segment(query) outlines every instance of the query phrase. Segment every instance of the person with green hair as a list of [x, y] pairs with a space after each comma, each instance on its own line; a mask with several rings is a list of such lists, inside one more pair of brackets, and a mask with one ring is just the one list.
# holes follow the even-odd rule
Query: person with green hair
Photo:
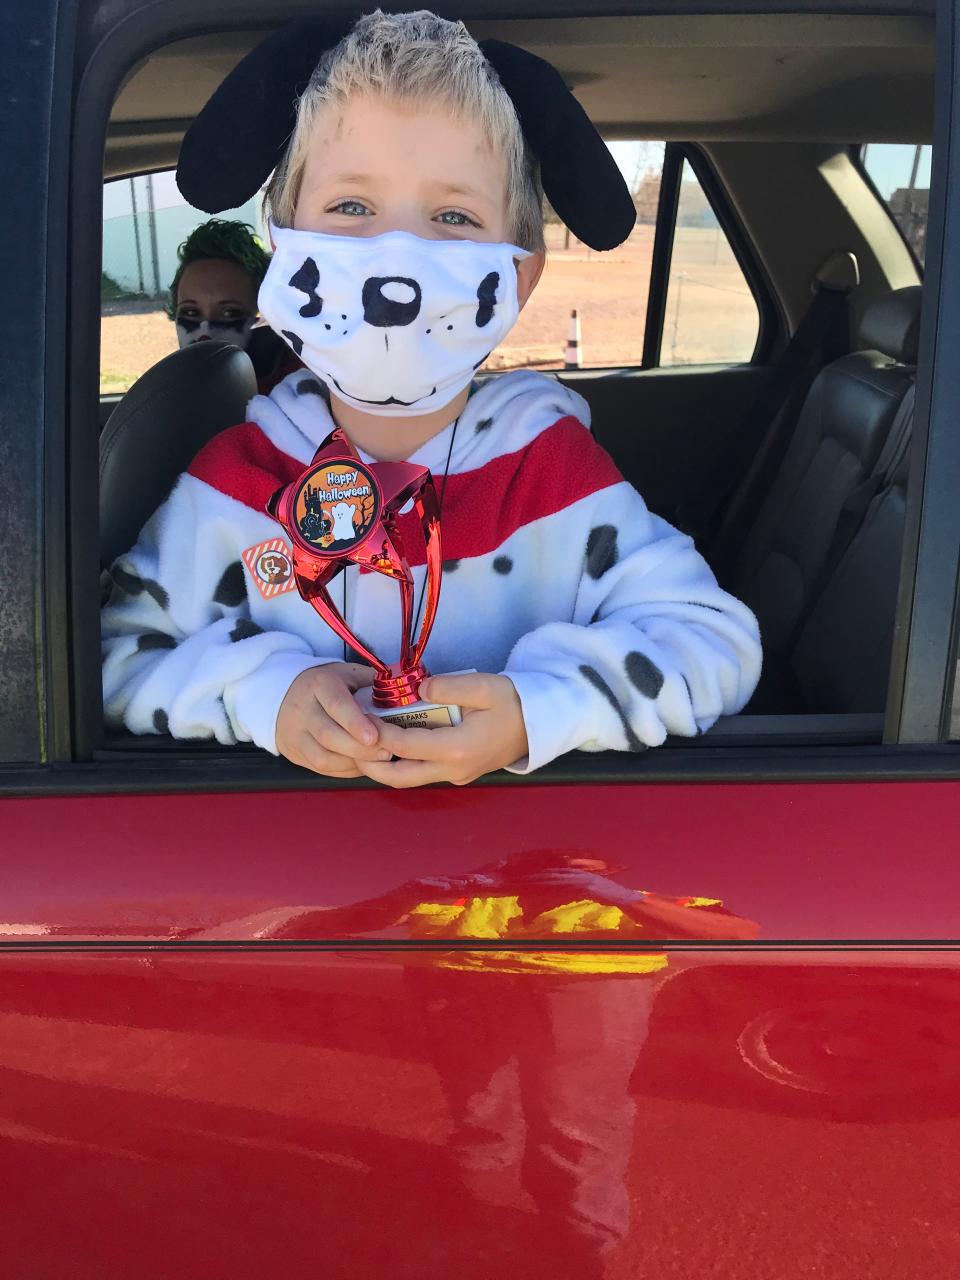
[[290, 353], [268, 328], [258, 325], [258, 290], [269, 266], [270, 255], [248, 223], [214, 218], [198, 225], [178, 248], [178, 268], [169, 289], [168, 313], [175, 324], [180, 349], [209, 339], [231, 343], [249, 352], [262, 390], [268, 390], [283, 364], [283, 373], [289, 372]]

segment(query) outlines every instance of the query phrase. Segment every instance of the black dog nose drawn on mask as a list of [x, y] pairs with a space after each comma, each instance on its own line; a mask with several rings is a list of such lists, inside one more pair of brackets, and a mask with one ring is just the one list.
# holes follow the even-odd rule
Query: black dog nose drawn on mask
[[414, 279], [402, 277], [370, 277], [364, 283], [362, 289], [362, 302], [365, 322], [372, 326], [381, 328], [400, 327], [411, 324], [419, 315], [422, 299], [421, 287]]

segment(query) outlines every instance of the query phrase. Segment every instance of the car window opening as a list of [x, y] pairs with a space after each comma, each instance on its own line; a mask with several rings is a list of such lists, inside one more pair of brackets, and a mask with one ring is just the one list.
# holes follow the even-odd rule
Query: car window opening
[[[793, 376], [779, 369], [776, 354], [765, 361], [781, 398], [763, 398], [763, 378], [749, 376], [761, 333], [762, 300], [691, 161], [698, 147], [683, 155], [665, 278], [655, 279], [653, 239], [664, 216], [661, 188], [668, 143], [647, 139], [637, 136], [609, 143], [630, 186], [638, 213], [636, 229], [619, 251], [603, 256], [579, 243], [547, 207], [548, 266], [540, 292], [511, 334], [480, 370], [481, 379], [516, 367], [553, 371], [592, 404], [595, 434], [653, 510], [690, 531], [725, 587], [757, 612], [764, 640], [764, 675], [756, 695], [737, 721], [724, 722], [702, 740], [670, 743], [686, 749], [781, 736], [797, 741], [879, 740], [886, 695], [904, 523], [921, 286], [903, 283], [903, 265], [889, 271], [886, 289], [876, 277], [854, 288], [839, 325], [834, 311]], [[203, 217], [184, 203], [168, 170], [114, 177], [104, 185], [100, 425], [114, 459], [148, 426], [157, 375], [177, 345], [167, 289], [176, 271], [176, 249]], [[849, 236], [870, 246], [870, 200], [884, 202], [920, 263], [925, 248], [929, 148], [871, 142], [854, 160], [870, 175], [858, 197], [866, 214], [851, 206]], [[670, 411], [672, 391], [681, 426], [717, 411], [710, 379], [723, 390], [724, 439], [712, 467], [685, 491], [681, 475], [667, 476], [644, 439], [644, 421]], [[214, 370], [211, 351], [194, 361], [191, 401], [207, 416], [194, 437], [189, 426], [172, 430], [171, 449], [181, 471], [205, 439], [242, 419], [252, 382], [241, 361], [228, 357]], [[145, 514], [123, 490], [123, 477], [101, 459], [104, 567]], [[784, 250], [745, 236], [780, 318], [780, 356], [805, 320], [795, 284], [790, 324], [783, 324]], [[112, 731], [105, 737], [106, 750], [200, 754], [223, 750], [213, 743], [142, 739]], [[269, 329], [256, 327], [251, 352], [255, 381], [277, 367], [278, 347]], [[244, 223], [264, 239], [259, 199], [221, 216]], [[656, 368], [648, 357], [653, 291], [661, 294]], [[705, 143], [703, 154], [718, 158], [719, 183], [736, 183], [735, 165], [725, 176], [723, 148]], [[698, 434], [691, 433], [688, 450], [674, 446], [675, 463], [693, 464]], [[645, 375], [660, 380], [655, 404], [647, 405]], [[170, 384], [164, 405], [183, 406], [187, 396]], [[750, 457], [740, 457], [738, 430], [755, 440]], [[909, 150], [909, 169], [902, 184], [894, 170]]]

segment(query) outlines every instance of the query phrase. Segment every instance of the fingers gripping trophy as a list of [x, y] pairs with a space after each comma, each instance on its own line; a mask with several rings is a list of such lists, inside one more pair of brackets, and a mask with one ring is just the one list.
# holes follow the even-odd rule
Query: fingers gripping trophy
[[[420, 701], [419, 685], [429, 675], [421, 660], [437, 613], [442, 567], [439, 507], [433, 477], [427, 468], [408, 462], [362, 463], [339, 428], [323, 442], [305, 472], [270, 498], [266, 511], [283, 526], [290, 540], [295, 581], [301, 595], [344, 642], [376, 670], [372, 687], [359, 690], [356, 696], [372, 714], [400, 725], [433, 728], [461, 723], [460, 707]], [[350, 630], [331, 598], [329, 585], [350, 563], [395, 579], [400, 589], [401, 643], [399, 659], [390, 665], [376, 655]], [[396, 517], [411, 502], [423, 532], [426, 556], [425, 605], [418, 635], [414, 641], [414, 583]]]

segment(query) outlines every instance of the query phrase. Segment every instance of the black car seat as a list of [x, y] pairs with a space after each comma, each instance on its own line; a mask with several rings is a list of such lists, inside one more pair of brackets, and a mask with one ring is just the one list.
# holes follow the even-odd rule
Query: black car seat
[[905, 524], [912, 398], [907, 429], [902, 433], [890, 465], [867, 508], [861, 523], [837, 558], [787, 660], [787, 676], [805, 712], [881, 712], [886, 702]]
[[212, 341], [193, 344], [166, 357], [137, 380], [111, 414], [100, 440], [100, 543], [101, 567], [109, 567], [116, 557], [132, 547], [145, 523], [166, 497], [201, 447], [221, 430], [246, 420], [246, 404], [258, 392], [253, 366], [247, 354], [237, 346]]
[[764, 648], [766, 672], [751, 710], [778, 710], [775, 693], [781, 688], [780, 671], [810, 610], [838, 531], [839, 522], [853, 495], [875, 474], [900, 405], [914, 381], [919, 329], [920, 286], [913, 286], [893, 292], [868, 309], [860, 327], [861, 350], [841, 358], [820, 371], [806, 398], [789, 446], [729, 574], [724, 575], [724, 585], [750, 605], [758, 616]]

